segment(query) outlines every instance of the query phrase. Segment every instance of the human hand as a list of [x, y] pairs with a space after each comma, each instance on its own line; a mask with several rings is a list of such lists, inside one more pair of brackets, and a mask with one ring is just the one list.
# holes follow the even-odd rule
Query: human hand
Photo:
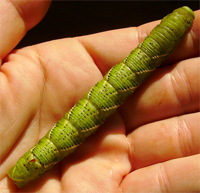
[[[199, 58], [194, 57], [198, 56], [199, 34], [199, 11], [198, 11], [192, 28], [187, 36], [181, 43], [166, 63], [172, 66], [167, 65], [157, 70], [124, 104], [121, 108], [102, 125], [94, 135], [90, 137], [76, 150], [74, 154], [66, 158], [43, 176], [21, 189], [16, 189], [15, 185], [6, 177], [6, 173], [16, 162], [19, 157], [37, 143], [38, 139], [42, 137], [97, 81], [101, 80], [104, 74], [114, 65], [120, 62], [150, 31], [158, 22], [153, 22], [137, 28], [131, 28], [116, 30], [78, 38], [57, 40], [13, 51], [6, 57], [2, 53], [9, 53], [13, 48], [10, 44], [8, 49], [5, 45], [7, 51], [1, 51], [1, 55], [4, 60], [1, 69], [0, 79], [1, 113], [1, 158], [1, 176], [0, 189], [23, 192], [53, 192], [65, 192], [133, 192], [140, 191], [144, 192], [167, 191], [199, 191], [199, 120]], [[41, 9], [42, 15], [46, 12]]]

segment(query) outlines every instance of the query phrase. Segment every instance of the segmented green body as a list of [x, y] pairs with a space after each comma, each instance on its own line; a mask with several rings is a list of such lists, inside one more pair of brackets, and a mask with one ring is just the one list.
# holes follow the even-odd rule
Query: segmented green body
[[194, 13], [189, 7], [182, 7], [165, 17], [160, 24], [153, 29], [149, 36], [145, 39], [143, 43], [139, 44], [137, 48], [132, 51], [128, 57], [124, 59], [121, 63], [115, 66], [107, 73], [103, 79], [99, 82], [58, 122], [40, 141], [19, 159], [16, 165], [9, 170], [8, 174], [10, 178], [12, 178], [17, 186], [22, 187], [28, 182], [37, 178], [50, 169], [58, 162], [62, 160], [66, 156], [70, 154], [83, 142], [85, 138], [94, 133], [99, 126], [104, 122], [106, 118], [114, 112], [124, 101], [127, 97], [131, 95], [140, 84], [145, 81], [148, 76], [163, 62], [174, 49], [190, 27], [194, 18]]

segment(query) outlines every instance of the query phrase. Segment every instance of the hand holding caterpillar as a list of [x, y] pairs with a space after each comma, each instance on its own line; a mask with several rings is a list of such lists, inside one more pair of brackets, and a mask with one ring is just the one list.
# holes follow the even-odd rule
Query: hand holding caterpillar
[[176, 47], [191, 25], [194, 18], [194, 13], [190, 8], [186, 7], [178, 8], [172, 13], [164, 18], [159, 25], [154, 28], [148, 37], [119, 64], [115, 66], [107, 73], [103, 79], [99, 82], [68, 112], [64, 116], [40, 141], [19, 159], [15, 166], [10, 169], [8, 173], [9, 176], [18, 187], [23, 187], [26, 183], [39, 177], [68, 155], [72, 153], [88, 136], [95, 132], [98, 127], [105, 121], [108, 116], [115, 112], [118, 107], [123, 103], [126, 98], [130, 96], [141, 83], [145, 81], [148, 76], [163, 62]]

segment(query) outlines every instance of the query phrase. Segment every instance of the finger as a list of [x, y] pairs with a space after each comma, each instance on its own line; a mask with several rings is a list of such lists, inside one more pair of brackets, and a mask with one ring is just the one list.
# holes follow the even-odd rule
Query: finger
[[[93, 59], [96, 64], [104, 75], [111, 67], [120, 62], [140, 43], [144, 40], [144, 39], [156, 25], [160, 23], [160, 21], [156, 21], [154, 22], [148, 23], [139, 27], [135, 27], [99, 33], [91, 35], [86, 36], [78, 37], [79, 40], [84, 46]], [[199, 30], [200, 26], [200, 10], [195, 12], [196, 17], [192, 27], [189, 31], [186, 37], [182, 40], [180, 45], [169, 59], [170, 62], [175, 62], [178, 60], [184, 59], [200, 55], [199, 54], [199, 44], [200, 34]], [[183, 55], [179, 52], [184, 53]], [[181, 56], [176, 56], [179, 55]]]
[[200, 155], [195, 155], [189, 157], [181, 158], [169, 161], [164, 163], [158, 164], [137, 170], [131, 173], [125, 177], [121, 185], [122, 192], [126, 193], [127, 192], [199, 192], [200, 188], [199, 184], [200, 184]]
[[130, 144], [130, 159], [132, 163], [133, 170], [143, 167], [173, 159], [192, 155], [200, 153], [200, 148], [199, 150], [200, 142], [200, 121], [199, 123], [200, 117], [200, 113], [190, 114], [161, 121], [153, 123], [140, 127], [127, 136]]
[[171, 66], [166, 66], [155, 71], [149, 78], [144, 85], [141, 85], [133, 95], [125, 101], [124, 105], [120, 109], [121, 115], [122, 115], [126, 124], [127, 130], [129, 131], [142, 125], [155, 121], [175, 116], [182, 115], [186, 113], [191, 113], [199, 111], [200, 105], [200, 80], [199, 76], [200, 66], [200, 58], [195, 58], [182, 61], [175, 65]]
[[26, 33], [27, 31], [33, 27], [43, 18], [47, 11], [50, 5], [51, 1], [42, 0], [40, 1], [33, 1], [27, 0], [23, 1], [19, 0], [9, 0], [11, 1], [4, 0], [0, 0], [1, 25], [0, 41], [1, 43], [0, 56], [1, 60], [16, 46]]

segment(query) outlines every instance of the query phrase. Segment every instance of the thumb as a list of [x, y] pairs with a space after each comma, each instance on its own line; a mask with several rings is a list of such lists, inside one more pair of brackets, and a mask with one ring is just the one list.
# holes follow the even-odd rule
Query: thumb
[[3, 59], [20, 41], [24, 36], [28, 30], [35, 26], [35, 25], [41, 21], [41, 20], [45, 15], [52, 1], [48, 0], [49, 1], [43, 0], [38, 1], [30, 0], [1, 0], [0, 3], [0, 13], [1, 17], [0, 24], [1, 31], [0, 32], [0, 64]]

